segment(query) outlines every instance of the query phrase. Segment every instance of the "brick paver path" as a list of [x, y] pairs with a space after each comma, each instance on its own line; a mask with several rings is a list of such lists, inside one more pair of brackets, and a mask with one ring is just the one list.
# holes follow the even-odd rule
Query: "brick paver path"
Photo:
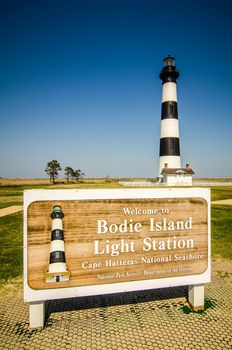
[[187, 292], [187, 287], [171, 288], [131, 293], [50, 301], [46, 303], [46, 327], [41, 330], [30, 330], [28, 323], [28, 305], [23, 303], [22, 291], [0, 297], [0, 349], [51, 350], [73, 349], [82, 350], [141, 350], [196, 349], [201, 350], [208, 349], [223, 350], [232, 348], [232, 314], [231, 310], [232, 298], [232, 281], [231, 272], [226, 272], [214, 267], [212, 283], [206, 285], [205, 292], [206, 303], [210, 306], [203, 314], [191, 312], [187, 314], [188, 309], [186, 300]]

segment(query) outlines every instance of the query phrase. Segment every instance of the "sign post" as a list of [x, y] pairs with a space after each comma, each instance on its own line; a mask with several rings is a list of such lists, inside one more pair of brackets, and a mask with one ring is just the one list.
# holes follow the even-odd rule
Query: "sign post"
[[[32, 190], [24, 192], [24, 300], [30, 303], [30, 327], [44, 326], [44, 300], [141, 290], [184, 285], [189, 285], [189, 301], [193, 308], [202, 308], [204, 304], [204, 283], [210, 282], [211, 269], [210, 256], [210, 190], [199, 188], [164, 188], [158, 189], [83, 190]], [[39, 322], [35, 321], [37, 312]]]

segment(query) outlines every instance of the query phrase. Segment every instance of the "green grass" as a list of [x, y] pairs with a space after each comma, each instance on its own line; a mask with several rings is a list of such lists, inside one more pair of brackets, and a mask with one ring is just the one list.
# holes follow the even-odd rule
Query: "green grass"
[[232, 199], [232, 187], [226, 186], [221, 186], [219, 187], [212, 187], [211, 190], [211, 200], [213, 201], [217, 200]]
[[123, 188], [125, 187], [116, 182], [106, 182], [104, 183], [79, 183], [73, 184], [75, 183], [69, 184], [68, 183], [64, 184], [52, 185], [48, 185], [47, 184], [46, 189], [110, 189], [119, 188]]
[[[33, 185], [17, 186], [19, 185], [11, 186], [0, 186], [0, 208], [2, 208], [13, 205], [17, 205], [22, 204], [23, 198], [23, 191], [33, 189], [98, 189], [103, 188], [108, 189], [125, 188], [116, 182], [105, 182], [103, 183], [73, 183], [55, 184]], [[211, 193], [212, 201], [226, 199], [232, 199], [232, 187], [217, 186], [219, 187], [211, 187]]]
[[60, 189], [98, 189], [102, 188], [109, 189], [120, 188], [124, 187], [115, 182], [107, 182], [105, 183], [73, 183], [57, 184], [51, 185], [53, 184], [36, 185], [14, 186], [0, 186], [0, 209], [5, 208], [9, 206], [16, 205], [21, 205], [23, 202], [23, 191], [33, 189], [55, 189], [53, 190]]
[[15, 188], [14, 186], [10, 187], [0, 187], [0, 209], [5, 208], [9, 206], [22, 204], [23, 200], [23, 189], [19, 188]]
[[10, 202], [12, 201], [7, 202], [3, 202], [2, 204], [0, 201], [0, 209], [6, 208], [11, 206], [18, 205], [22, 205], [23, 203], [22, 201], [18, 200], [19, 201], [14, 201]]
[[6, 282], [11, 279], [16, 277], [22, 275], [23, 265], [23, 217], [22, 213], [17, 213], [0, 218], [0, 259], [1, 263], [0, 276], [0, 286]]
[[232, 230], [232, 206], [213, 205], [211, 211], [211, 219], [212, 229], [211, 227], [212, 235], [212, 256], [215, 260], [218, 258], [228, 260], [232, 260], [232, 251], [231, 246], [232, 238], [231, 240]]

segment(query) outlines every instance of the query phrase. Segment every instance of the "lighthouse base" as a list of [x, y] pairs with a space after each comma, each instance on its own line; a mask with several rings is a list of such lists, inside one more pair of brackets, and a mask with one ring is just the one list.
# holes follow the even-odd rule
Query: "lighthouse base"
[[66, 271], [67, 272], [58, 272], [48, 273], [45, 275], [45, 279], [46, 283], [47, 283], [64, 282], [69, 281], [70, 277], [70, 272]]
[[159, 173], [162, 178], [162, 171], [165, 167], [165, 165], [169, 167], [167, 168], [171, 168], [180, 169], [181, 167], [181, 165], [180, 156], [160, 156], [159, 161]]
[[192, 175], [180, 174], [180, 176], [177, 172], [177, 174], [169, 174], [171, 175], [164, 174], [162, 179], [161, 180], [163, 184], [163, 185], [170, 186], [192, 186]]

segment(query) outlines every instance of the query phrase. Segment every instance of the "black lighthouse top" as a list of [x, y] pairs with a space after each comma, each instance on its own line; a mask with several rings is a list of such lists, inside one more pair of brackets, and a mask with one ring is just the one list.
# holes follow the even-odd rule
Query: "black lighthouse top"
[[168, 56], [164, 58], [164, 65], [162, 70], [161, 71], [159, 76], [163, 83], [163, 84], [167, 82], [175, 82], [176, 84], [176, 80], [179, 76], [179, 72], [176, 70], [175, 61], [174, 57], [173, 57], [169, 55]]

